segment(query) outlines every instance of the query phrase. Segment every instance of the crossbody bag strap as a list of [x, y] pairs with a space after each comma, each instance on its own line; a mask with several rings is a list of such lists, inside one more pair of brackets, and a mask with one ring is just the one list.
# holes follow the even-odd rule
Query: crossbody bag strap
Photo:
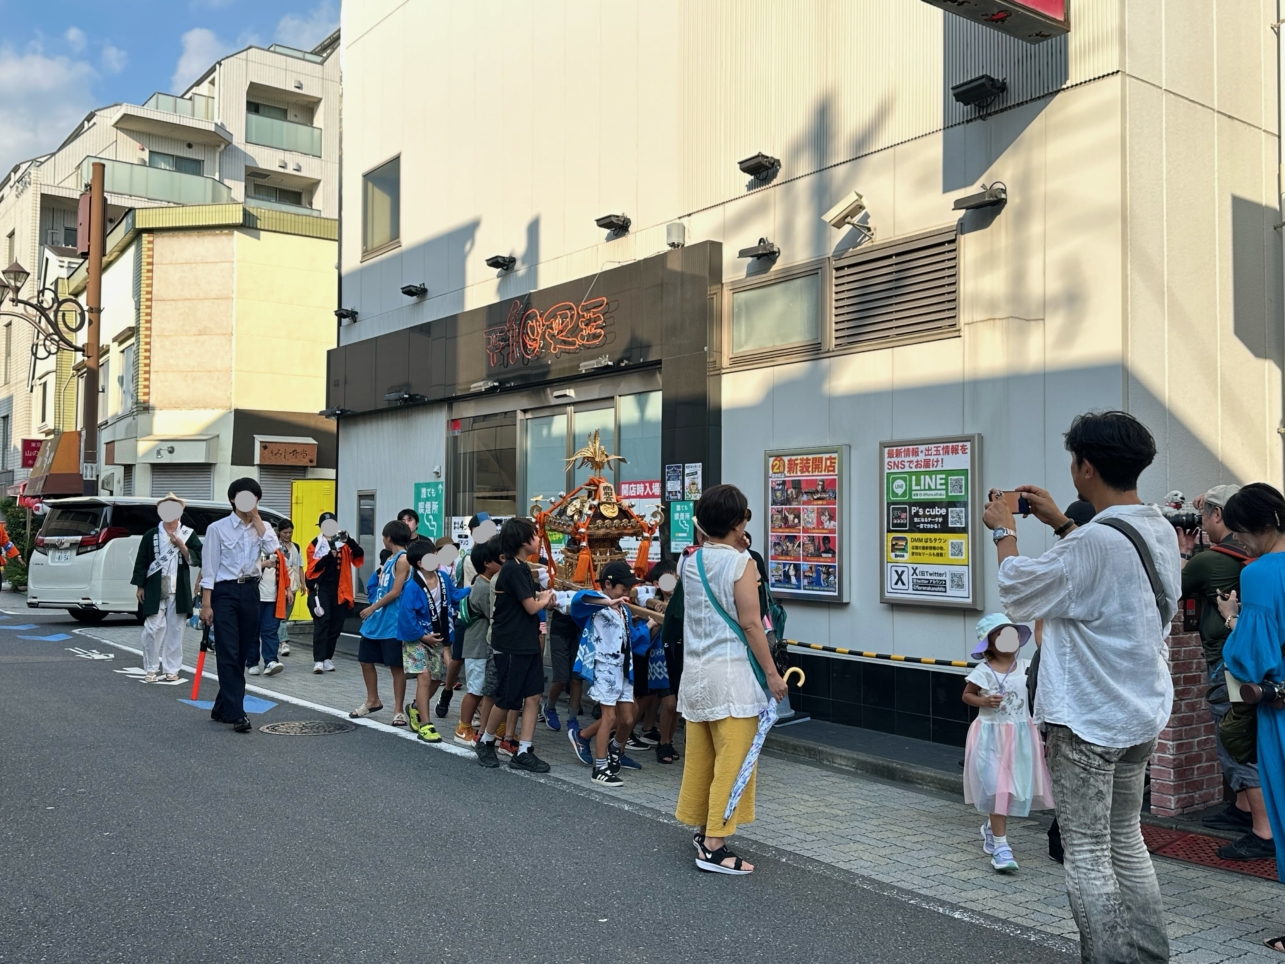
[[707, 577], [703, 560], [703, 548], [695, 553], [697, 568], [704, 589], [715, 610], [733, 631], [746, 647], [746, 652], [756, 679], [767, 692], [766, 676], [752, 650], [742, 627], [734, 620], [730, 616], [715, 596]]
[[1118, 518], [1109, 517], [1093, 520], [1119, 532], [1129, 539], [1141, 560], [1147, 575], [1157, 607], [1161, 614], [1162, 622], [1167, 600], [1167, 594], [1157, 570], [1150, 550], [1140, 533], [1130, 524]]

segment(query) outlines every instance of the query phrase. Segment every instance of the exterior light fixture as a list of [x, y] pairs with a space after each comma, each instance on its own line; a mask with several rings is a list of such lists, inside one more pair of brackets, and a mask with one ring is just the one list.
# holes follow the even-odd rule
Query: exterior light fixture
[[427, 402], [427, 397], [421, 394], [411, 393], [404, 390], [399, 390], [385, 394], [383, 399], [387, 402], [407, 404], [405, 403], [420, 403]]
[[994, 182], [988, 187], [983, 183], [981, 192], [956, 199], [953, 204], [953, 210], [972, 210], [1002, 205], [1006, 203], [1007, 197], [1006, 185], [1001, 182]]
[[618, 235], [628, 232], [632, 222], [630, 218], [624, 214], [608, 214], [595, 219], [595, 222], [598, 227]]
[[403, 285], [400, 290], [405, 296], [413, 298], [422, 298], [426, 296], [428, 292], [427, 287], [421, 283], [419, 284], [413, 284]]
[[987, 73], [952, 86], [951, 91], [953, 98], [962, 105], [975, 107], [980, 110], [990, 106], [996, 99], [1007, 91], [1006, 81], [995, 78]]
[[499, 387], [498, 380], [488, 379], [475, 382], [470, 385], [470, 392], [482, 392]]
[[757, 260], [765, 258], [774, 258], [780, 255], [780, 248], [764, 237], [759, 239], [758, 245], [741, 249], [738, 253], [738, 258], [751, 258]]
[[613, 367], [614, 363], [608, 355], [602, 355], [597, 358], [591, 359], [581, 363], [578, 367], [580, 372], [584, 373], [604, 368], [609, 368]]
[[780, 160], [761, 152], [737, 162], [739, 169], [744, 173], [761, 181], [765, 181], [780, 168]]
[[326, 409], [318, 412], [320, 416], [328, 418], [336, 418], [358, 414], [355, 410], [348, 409], [336, 406], [336, 407]]
[[26, 281], [31, 274], [15, 260], [9, 267], [5, 269], [0, 274], [4, 279], [8, 286], [12, 289], [15, 298], [24, 286]]
[[355, 321], [358, 317], [358, 310], [354, 308], [341, 308], [334, 311], [334, 316], [342, 321]]
[[681, 222], [671, 222], [666, 225], [666, 243], [669, 248], [674, 249], [684, 247], [686, 232], [685, 225]]
[[508, 271], [513, 269], [516, 263], [516, 257], [511, 255], [496, 255], [489, 257], [484, 261], [487, 266], [500, 271]]
[[[33, 359], [49, 358], [61, 350], [68, 350], [86, 355], [87, 347], [78, 345], [76, 335], [84, 328], [87, 321], [87, 310], [77, 299], [60, 295], [54, 288], [46, 287], [35, 291], [29, 300], [20, 296], [30, 273], [16, 261], [0, 273], [0, 315], [21, 319], [33, 327], [33, 342], [31, 348]], [[5, 307], [5, 297], [9, 297], [9, 308]]]

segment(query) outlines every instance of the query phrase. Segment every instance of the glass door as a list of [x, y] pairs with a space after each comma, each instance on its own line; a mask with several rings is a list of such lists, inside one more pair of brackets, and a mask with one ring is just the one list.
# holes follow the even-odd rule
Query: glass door
[[564, 407], [527, 414], [523, 420], [522, 457], [523, 489], [517, 512], [528, 515], [532, 499], [539, 498], [547, 505], [567, 489], [566, 461], [568, 454], [568, 441], [567, 434], [569, 411]]
[[[576, 406], [572, 411], [572, 425], [571, 454], [587, 446], [590, 437], [595, 431], [599, 433], [599, 442], [608, 454], [616, 455], [621, 454], [616, 446], [616, 410], [614, 399], [605, 404]], [[581, 467], [577, 465], [572, 467], [573, 473], [571, 489], [587, 481], [593, 471], [587, 467]], [[603, 474], [614, 483], [614, 470], [610, 466]], [[612, 462], [613, 467], [618, 463]]]

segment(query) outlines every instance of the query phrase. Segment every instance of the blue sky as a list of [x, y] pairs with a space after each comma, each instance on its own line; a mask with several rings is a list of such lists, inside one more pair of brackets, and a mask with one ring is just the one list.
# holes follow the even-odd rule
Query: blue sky
[[42, 0], [0, 0], [0, 161], [0, 178], [19, 160], [53, 150], [90, 109], [120, 101], [140, 103], [156, 91], [178, 93], [216, 59], [252, 43], [264, 46], [275, 42], [310, 49], [339, 25], [339, 0]]

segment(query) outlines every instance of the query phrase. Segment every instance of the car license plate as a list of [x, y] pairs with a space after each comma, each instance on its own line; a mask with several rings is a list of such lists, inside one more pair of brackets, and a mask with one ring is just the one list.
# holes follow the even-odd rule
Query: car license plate
[[70, 549], [54, 549], [49, 552], [50, 561], [51, 565], [64, 565], [71, 563], [72, 553]]

